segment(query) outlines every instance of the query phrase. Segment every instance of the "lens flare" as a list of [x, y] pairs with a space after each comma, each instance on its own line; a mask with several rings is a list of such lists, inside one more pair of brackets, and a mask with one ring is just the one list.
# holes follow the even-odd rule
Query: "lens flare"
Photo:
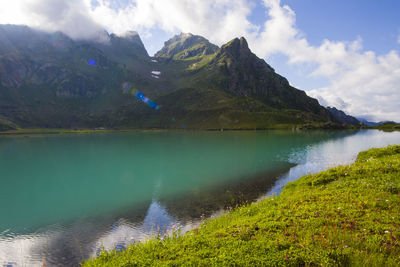
[[96, 61], [93, 59], [88, 59], [88, 64], [92, 66], [95, 66], [96, 65]]
[[143, 93], [139, 92], [138, 93], [137, 91], [136, 96], [139, 100], [144, 101], [144, 99], [145, 97]]
[[155, 102], [153, 101], [149, 101], [148, 103], [149, 107], [153, 109], [157, 109], [157, 106]]
[[143, 93], [136, 89], [132, 87], [130, 83], [128, 82], [123, 82], [121, 85], [122, 89], [124, 94], [129, 94], [133, 95], [139, 100], [145, 103], [152, 109], [159, 110], [160, 108], [156, 103], [156, 102], [146, 97]]

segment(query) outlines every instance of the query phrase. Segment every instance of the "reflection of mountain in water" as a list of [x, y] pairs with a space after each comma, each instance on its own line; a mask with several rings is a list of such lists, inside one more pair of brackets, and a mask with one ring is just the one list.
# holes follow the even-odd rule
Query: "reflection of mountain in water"
[[273, 185], [277, 178], [289, 170], [294, 164], [280, 164], [283, 165], [276, 168], [276, 169], [267, 173], [260, 174], [243, 180], [237, 180], [228, 184], [223, 183], [200, 190], [191, 190], [184, 194], [173, 197], [162, 199], [159, 201], [165, 206], [169, 213], [183, 221], [197, 219], [203, 216], [209, 217], [210, 215], [219, 210], [233, 207], [257, 200], [262, 195], [266, 193], [269, 188]]

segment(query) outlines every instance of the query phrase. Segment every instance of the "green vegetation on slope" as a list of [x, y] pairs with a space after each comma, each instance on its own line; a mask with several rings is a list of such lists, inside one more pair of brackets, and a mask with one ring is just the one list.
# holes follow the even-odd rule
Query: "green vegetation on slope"
[[309, 175], [287, 185], [280, 196], [268, 198], [260, 202], [241, 207], [220, 217], [205, 222], [199, 227], [183, 235], [176, 234], [171, 237], [155, 239], [131, 246], [124, 252], [103, 252], [97, 258], [84, 262], [83, 266], [124, 266], [147, 265], [257, 265], [270, 266], [293, 265], [330, 265], [334, 266], [353, 265], [399, 266], [400, 258], [400, 146], [391, 146], [381, 149], [373, 149], [360, 153], [355, 164], [331, 169], [314, 175]]

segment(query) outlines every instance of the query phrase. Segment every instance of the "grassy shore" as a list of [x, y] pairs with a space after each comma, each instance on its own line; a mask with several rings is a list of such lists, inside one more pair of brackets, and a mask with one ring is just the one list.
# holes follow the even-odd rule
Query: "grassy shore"
[[25, 135], [48, 134], [83, 134], [104, 133], [108, 133], [131, 132], [149, 132], [164, 131], [166, 130], [154, 129], [58, 129], [48, 128], [50, 129], [42, 128], [37, 128], [33, 129], [19, 129], [3, 131], [0, 131], [0, 136], [3, 135]]
[[233, 210], [220, 217], [203, 222], [201, 226], [183, 235], [176, 233], [171, 237], [157, 238], [128, 247], [124, 252], [103, 252], [96, 258], [84, 262], [82, 266], [189, 265], [248, 265], [279, 266], [286, 265], [327, 266], [360, 265], [387, 266], [400, 266], [400, 146], [390, 146], [382, 149], [373, 149], [360, 153], [355, 163], [351, 165], [338, 167], [313, 175], [304, 176], [295, 182], [289, 183], [280, 195]]
[[291, 130], [295, 129], [297, 130], [320, 129], [327, 129], [325, 130], [334, 129], [344, 130], [347, 129], [359, 129], [359, 127], [355, 127], [350, 125], [346, 125], [334, 123], [314, 123], [312, 124], [272, 124], [267, 127], [258, 128], [250, 127], [226, 128], [168, 128], [162, 129], [163, 128], [136, 129], [108, 129], [104, 128], [88, 129], [66, 129], [44, 128], [25, 128], [6, 130], [0, 130], [0, 135], [24, 135], [47, 134], [81, 134], [104, 133], [127, 132], [148, 132], [171, 131], [179, 131], [183, 130], [190, 131], [196, 131], [200, 130], [207, 131], [222, 131], [220, 130], [229, 131], [254, 130]]

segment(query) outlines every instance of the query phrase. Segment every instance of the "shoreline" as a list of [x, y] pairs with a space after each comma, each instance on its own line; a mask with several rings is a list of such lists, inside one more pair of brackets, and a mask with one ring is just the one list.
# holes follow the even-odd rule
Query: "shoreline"
[[29, 128], [10, 130], [4, 131], [0, 131], [0, 136], [21, 135], [29, 135], [52, 134], [85, 134], [108, 133], [116, 133], [139, 132], [213, 132], [236, 131], [255, 131], [278, 130], [306, 131], [309, 130], [358, 130], [379, 129], [370, 127], [366, 128], [354, 127], [341, 127], [327, 128], [316, 126], [310, 127], [306, 125], [279, 125], [275, 126], [258, 128], [211, 128], [207, 129], [187, 128], [180, 128], [172, 129], [174, 128], [163, 129], [159, 128], [143, 129], [89, 129], [91, 128], [83, 129], [69, 129], [47, 128]]

